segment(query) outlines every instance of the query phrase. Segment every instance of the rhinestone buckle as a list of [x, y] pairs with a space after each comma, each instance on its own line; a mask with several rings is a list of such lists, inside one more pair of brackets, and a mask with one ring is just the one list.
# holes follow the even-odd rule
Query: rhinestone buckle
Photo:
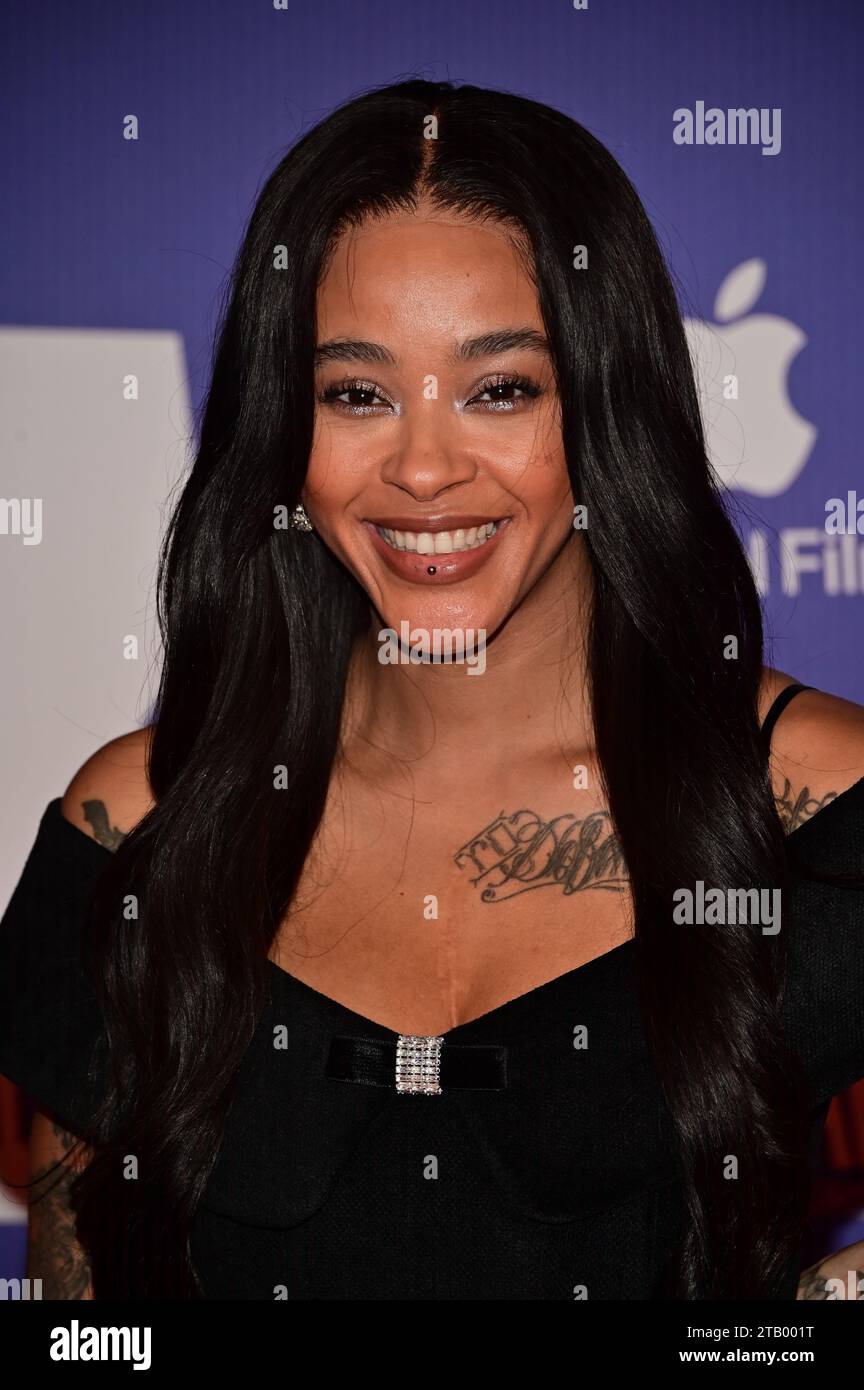
[[396, 1091], [402, 1093], [441, 1094], [440, 1075], [441, 1052], [444, 1041], [442, 1036], [399, 1035], [397, 1040], [395, 1077]]

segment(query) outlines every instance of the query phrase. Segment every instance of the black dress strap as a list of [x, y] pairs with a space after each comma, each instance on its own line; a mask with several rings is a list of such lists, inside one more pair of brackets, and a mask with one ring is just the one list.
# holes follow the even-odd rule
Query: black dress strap
[[761, 734], [766, 746], [770, 748], [771, 735], [778, 718], [791, 700], [803, 691], [816, 688], [802, 683], [796, 682], [786, 687], [775, 699], [769, 709], [761, 728]]

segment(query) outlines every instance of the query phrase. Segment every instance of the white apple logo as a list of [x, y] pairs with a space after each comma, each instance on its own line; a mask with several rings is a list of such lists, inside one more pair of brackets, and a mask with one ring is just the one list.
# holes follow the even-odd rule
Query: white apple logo
[[[789, 400], [786, 383], [789, 363], [807, 342], [806, 334], [794, 323], [775, 315], [748, 313], [761, 295], [766, 279], [766, 263], [756, 257], [737, 266], [724, 280], [714, 302], [715, 325], [698, 319], [685, 319], [685, 328], [698, 385], [709, 456], [718, 478], [726, 487], [741, 489], [758, 496], [775, 496], [787, 490], [802, 471], [815, 441], [817, 429], [799, 414]], [[724, 384], [730, 376], [737, 380], [737, 399], [724, 397]], [[736, 317], [740, 323], [726, 327]]]

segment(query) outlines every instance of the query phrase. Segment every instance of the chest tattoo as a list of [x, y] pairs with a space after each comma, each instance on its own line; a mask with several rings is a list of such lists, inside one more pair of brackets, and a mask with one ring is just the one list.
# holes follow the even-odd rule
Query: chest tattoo
[[[453, 861], [479, 891], [481, 901], [493, 904], [541, 887], [557, 887], [565, 895], [596, 888], [622, 891], [628, 880], [621, 847], [607, 810], [599, 810], [581, 819], [569, 812], [548, 820], [527, 808], [511, 813], [502, 812], [455, 853]], [[839, 794], [833, 790], [816, 799], [806, 786], [795, 794], [787, 778], [782, 795], [775, 798], [778, 813], [787, 833], [814, 815]]]
[[509, 814], [503, 811], [454, 855], [455, 864], [468, 874], [470, 883], [479, 888], [481, 901], [495, 903], [541, 887], [557, 887], [566, 895], [592, 888], [622, 890], [628, 882], [622, 852], [607, 811], [601, 810], [581, 819], [570, 812], [548, 820], [527, 808]]

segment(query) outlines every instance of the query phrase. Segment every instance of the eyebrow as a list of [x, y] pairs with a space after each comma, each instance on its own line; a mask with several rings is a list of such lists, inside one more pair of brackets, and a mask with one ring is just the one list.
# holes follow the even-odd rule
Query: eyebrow
[[[457, 361], [471, 361], [509, 351], [522, 350], [550, 353], [549, 344], [544, 335], [529, 327], [496, 330], [458, 343], [452, 358]], [[358, 339], [340, 338], [321, 343], [315, 350], [315, 366], [330, 362], [362, 361], [367, 363], [396, 365], [394, 355], [382, 344]]]

